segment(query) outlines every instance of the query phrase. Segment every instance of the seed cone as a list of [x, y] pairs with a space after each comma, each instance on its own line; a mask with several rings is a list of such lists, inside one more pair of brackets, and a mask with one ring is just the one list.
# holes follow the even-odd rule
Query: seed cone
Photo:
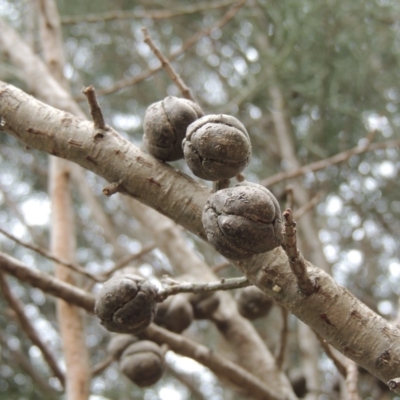
[[134, 334], [143, 331], [152, 321], [154, 317], [156, 308], [156, 303], [155, 298], [157, 290], [154, 285], [140, 277], [133, 275], [121, 275], [113, 278], [106, 282], [100, 292], [95, 305], [95, 312], [100, 319], [105, 328], [113, 332]]
[[188, 165], [194, 174], [202, 179], [214, 181], [229, 179], [239, 174], [249, 163], [251, 154], [251, 146], [249, 136], [244, 126], [234, 116], [222, 115], [207, 115], [195, 121], [188, 127], [185, 138], [183, 142], [183, 150], [185, 159]]
[[144, 387], [152, 385], [160, 379], [165, 369], [165, 363], [164, 356], [159, 346], [153, 342], [144, 340], [131, 344], [122, 354], [119, 366], [120, 370], [131, 380], [140, 387]]
[[247, 258], [255, 254], [269, 251], [279, 246], [282, 242], [282, 224], [279, 203], [269, 190], [260, 185], [247, 182], [239, 184], [234, 187], [220, 190], [210, 196], [203, 211], [202, 221], [208, 240], [216, 250], [228, 258], [236, 260]]
[[182, 141], [185, 136], [187, 127], [193, 122], [204, 114], [201, 108], [195, 103], [187, 99], [168, 96], [164, 100], [151, 104], [147, 110], [144, 119], [144, 135], [143, 139], [144, 145], [148, 152], [158, 159], [165, 161], [173, 161], [183, 158]]

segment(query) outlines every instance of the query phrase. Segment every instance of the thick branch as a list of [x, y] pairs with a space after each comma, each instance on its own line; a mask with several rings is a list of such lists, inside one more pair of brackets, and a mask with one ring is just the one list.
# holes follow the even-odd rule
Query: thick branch
[[55, 278], [36, 269], [30, 268], [16, 259], [6, 254], [0, 252], [0, 271], [9, 274], [26, 283], [41, 290], [46, 293], [64, 300], [69, 303], [82, 308], [91, 313], [94, 313], [94, 308], [95, 300], [94, 296], [72, 285]]
[[[77, 163], [110, 181], [122, 180], [126, 193], [166, 215], [200, 237], [205, 238], [201, 220], [202, 210], [211, 191], [183, 174], [143, 153], [112, 130], [99, 140], [95, 138], [92, 123], [80, 120], [67, 113], [56, 110], [39, 102], [10, 85], [0, 83], [0, 114], [5, 120], [4, 131], [16, 137], [28, 146], [66, 158]], [[311, 327], [338, 350], [385, 382], [400, 376], [400, 331], [375, 313], [344, 288], [340, 286], [326, 273], [310, 264], [308, 271], [310, 276], [320, 288], [308, 297], [299, 292], [297, 282], [290, 269], [287, 257], [281, 247], [271, 251], [236, 263], [251, 282]], [[154, 181], [160, 184], [155, 186]]]

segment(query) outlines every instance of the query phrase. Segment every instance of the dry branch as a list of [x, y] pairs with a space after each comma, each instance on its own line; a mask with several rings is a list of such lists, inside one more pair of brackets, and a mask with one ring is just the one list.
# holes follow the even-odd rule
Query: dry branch
[[289, 207], [283, 214], [285, 220], [284, 229], [285, 244], [284, 248], [289, 260], [290, 267], [297, 280], [300, 290], [306, 295], [312, 294], [316, 289], [315, 283], [309, 276], [307, 268], [307, 263], [297, 247], [296, 228], [296, 223], [293, 219], [293, 213]]
[[67, 261], [55, 256], [46, 250], [38, 246], [30, 244], [19, 239], [14, 236], [1, 228], [0, 227], [0, 232], [18, 244], [31, 250], [39, 254], [48, 259], [57, 263], [65, 266], [97, 282], [104, 281], [104, 277], [102, 277], [92, 274], [84, 269], [85, 268], [78, 264]]
[[206, 293], [211, 291], [226, 290], [231, 290], [246, 287], [251, 285], [251, 284], [246, 277], [241, 277], [239, 278], [221, 279], [221, 281], [215, 282], [200, 283], [182, 282], [173, 281], [167, 280], [165, 283], [169, 284], [169, 286], [165, 287], [158, 292], [157, 299], [158, 302], [165, 300], [168, 296], [173, 295], [180, 293]]
[[176, 72], [171, 64], [168, 59], [164, 56], [160, 50], [156, 45], [150, 36], [147, 28], [143, 27], [142, 31], [144, 35], [144, 42], [148, 45], [155, 55], [160, 61], [162, 66], [166, 71], [171, 80], [173, 81], [184, 97], [195, 102], [193, 95], [190, 89], [184, 82], [177, 72]]
[[65, 378], [64, 374], [60, 368], [55, 357], [41, 337], [27, 316], [24, 311], [23, 305], [13, 294], [3, 273], [0, 272], [0, 286], [4, 297], [14, 312], [22, 328], [33, 344], [37, 346], [42, 353], [44, 359], [47, 363], [51, 370], [63, 386], [65, 385]]
[[167, 344], [169, 349], [177, 353], [191, 358], [206, 366], [218, 376], [226, 379], [235, 385], [240, 387], [245, 390], [247, 394], [257, 399], [270, 400], [282, 400], [284, 398], [274, 393], [260, 380], [233, 362], [218, 355], [208, 348], [189, 339], [152, 324], [141, 336], [145, 338], [153, 341], [159, 344]]
[[[121, 179], [129, 195], [158, 210], [200, 237], [205, 237], [201, 219], [202, 211], [211, 191], [183, 174], [143, 153], [112, 130], [108, 131], [101, 141], [94, 141], [93, 124], [43, 104], [10, 85], [0, 83], [0, 113], [5, 121], [4, 131], [33, 148], [51, 153], [56, 151], [58, 156], [67, 158], [96, 173], [109, 181], [117, 181]], [[309, 296], [305, 296], [298, 291], [298, 284], [290, 269], [287, 257], [281, 247], [272, 251], [235, 263], [251, 282], [311, 327], [341, 352], [385, 382], [400, 376], [400, 331], [375, 313], [344, 288], [338, 285], [328, 274], [310, 264], [308, 271], [310, 276], [318, 285], [319, 289]], [[158, 186], [151, 185], [150, 178], [162, 183]]]
[[226, 7], [234, 3], [232, 0], [216, 2], [218, 1], [197, 3], [171, 10], [152, 10], [140, 11], [118, 10], [95, 14], [90, 14], [61, 17], [62, 24], [74, 24], [83, 22], [90, 23], [116, 20], [139, 19], [151, 19], [155, 20], [168, 19], [179, 16]]
[[339, 153], [331, 157], [303, 166], [295, 170], [276, 174], [259, 182], [264, 186], [268, 187], [285, 180], [302, 176], [308, 173], [317, 171], [339, 163], [344, 162], [351, 158], [352, 156], [382, 149], [392, 148], [400, 146], [400, 140], [392, 140], [376, 143], [367, 142], [367, 144], [358, 145], [348, 150]]
[[[246, 0], [239, 0], [233, 4], [220, 20], [219, 20], [212, 26], [196, 33], [184, 42], [180, 48], [170, 54], [168, 58], [170, 62], [174, 60], [179, 56], [183, 54], [201, 39], [206, 36], [209, 36], [215, 29], [219, 29], [229, 22], [238, 12], [241, 8], [245, 4]], [[110, 87], [98, 91], [98, 95], [103, 95], [110, 94], [143, 81], [162, 69], [162, 64], [158, 67], [152, 68], [145, 71], [134, 77], [118, 81]], [[84, 100], [80, 96], [75, 99], [78, 101]]]

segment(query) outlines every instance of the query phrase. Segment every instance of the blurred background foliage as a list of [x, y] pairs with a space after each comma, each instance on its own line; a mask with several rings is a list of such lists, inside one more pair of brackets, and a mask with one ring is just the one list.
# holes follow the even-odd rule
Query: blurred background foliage
[[[290, 160], [282, 160], [272, 116], [275, 111], [269, 88], [278, 87], [283, 97], [283, 111], [291, 133], [291, 142], [299, 162], [304, 165], [330, 157], [337, 153], [365, 143], [369, 133], [376, 129], [375, 143], [399, 139], [400, 67], [400, 3], [393, 0], [326, 0], [322, 2], [307, 0], [249, 0], [234, 18], [221, 28], [215, 28], [174, 60], [172, 64], [192, 91], [206, 113], [226, 113], [236, 116], [248, 129], [253, 145], [253, 158], [245, 173], [247, 179], [257, 182], [290, 168]], [[147, 106], [169, 95], [180, 96], [179, 92], [162, 69], [132, 86], [128, 83], [160, 64], [144, 41], [141, 26], [147, 27], [153, 40], [166, 56], [179, 50], [192, 35], [216, 25], [233, 1], [202, 2], [164, 1], [98, 0], [94, 2], [57, 0], [62, 20], [66, 60], [65, 72], [74, 94], [84, 109], [89, 109], [82, 99], [81, 88], [92, 84], [101, 95], [99, 99], [107, 122], [137, 145], [141, 146], [143, 117]], [[321, 191], [323, 195], [318, 205], [311, 211], [321, 246], [335, 279], [348, 288], [370, 307], [389, 320], [397, 317], [400, 286], [400, 255], [397, 237], [400, 230], [400, 204], [398, 178], [400, 166], [398, 146], [353, 156], [346, 161], [296, 178], [312, 196]], [[17, 144], [13, 138], [0, 135], [0, 226], [22, 239], [47, 247], [50, 212], [47, 191], [47, 157]], [[38, 386], [16, 360], [15, 352], [26, 358], [44, 375], [47, 371], [38, 349], [28, 343], [1, 296], [0, 330], [1, 334], [0, 395], [7, 393], [7, 399], [51, 399], [57, 397]], [[114, 366], [93, 380], [92, 393], [111, 398], [175, 399], [196, 398], [188, 385], [182, 383], [182, 371], [170, 370], [154, 388], [142, 390], [135, 387], [119, 374]], [[114, 247], [105, 240], [102, 229], [93, 221], [89, 207], [76, 192], [75, 197], [77, 217], [78, 261], [94, 273], [112, 265], [115, 256]], [[99, 198], [118, 232], [117, 242], [128, 253], [134, 253], [151, 240], [119, 201], [118, 196], [103, 199], [100, 194], [105, 182], [88, 172], [87, 182]], [[13, 292], [26, 303], [25, 310], [55, 349], [61, 350], [57, 335], [53, 300], [12, 280]], [[0, 12], [40, 55], [34, 2], [23, 0], [0, 0]], [[193, 363], [193, 371], [185, 375], [199, 391], [198, 398], [233, 398], [227, 389], [223, 393], [214, 377]], [[157, 248], [136, 261], [142, 274], [159, 276], [173, 273], [173, 267]], [[50, 262], [0, 235], [0, 248], [29, 265], [35, 264], [45, 271], [53, 270]], [[95, 364], [104, 358], [108, 335], [89, 319], [87, 340]], [[213, 348], [219, 340], [212, 325], [203, 321], [192, 325], [189, 334]], [[24, 80], [8, 61], [6, 54], [0, 53], [0, 79], [27, 90]], [[224, 260], [189, 234], [187, 239], [212, 266]], [[272, 320], [279, 322], [279, 311], [255, 323], [262, 336], [269, 340], [274, 337]], [[335, 398], [330, 384], [334, 369], [325, 356], [321, 355], [326, 394], [319, 398]], [[361, 379], [363, 398], [379, 398], [380, 389], [375, 380]], [[286, 180], [269, 187], [285, 207], [285, 188], [291, 182]], [[300, 360], [294, 337], [290, 346], [292, 367], [300, 366]], [[222, 278], [239, 274], [228, 266], [218, 272]], [[190, 174], [182, 161], [173, 165]], [[163, 12], [171, 12], [174, 16], [161, 18]], [[123, 89], [112, 90], [118, 81]], [[303, 230], [300, 218], [297, 230]], [[290, 319], [291, 330], [296, 321]]]

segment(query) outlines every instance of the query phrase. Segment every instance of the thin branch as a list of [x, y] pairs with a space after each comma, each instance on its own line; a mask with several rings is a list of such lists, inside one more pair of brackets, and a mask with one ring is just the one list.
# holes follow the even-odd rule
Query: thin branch
[[323, 191], [319, 191], [316, 195], [311, 198], [309, 202], [305, 204], [301, 207], [296, 210], [293, 214], [293, 218], [297, 220], [297, 221], [304, 215], [309, 211], [315, 207], [320, 201], [323, 195]]
[[272, 392], [269, 388], [265, 386], [263, 382], [233, 362], [218, 355], [213, 351], [206, 347], [180, 335], [173, 333], [152, 323], [140, 336], [153, 341], [159, 344], [167, 344], [170, 349], [175, 352], [193, 359], [207, 367], [219, 377], [226, 379], [235, 385], [247, 391], [249, 395], [257, 399], [272, 400], [282, 400], [282, 397]]
[[98, 103], [94, 87], [91, 85], [82, 90], [82, 92], [86, 97], [87, 98], [90, 109], [91, 114], [94, 124], [97, 129], [103, 130], [107, 129], [107, 125], [105, 123], [104, 119], [99, 103]]
[[[196, 33], [183, 43], [181, 47], [169, 55], [168, 58], [170, 62], [174, 60], [179, 56], [185, 52], [202, 38], [211, 34], [214, 30], [219, 29], [229, 22], [238, 12], [247, 0], [238, 0], [226, 13], [226, 14], [211, 27], [207, 28]], [[120, 80], [113, 85], [102, 90], [98, 90], [98, 95], [105, 95], [113, 93], [130, 86], [132, 86], [148, 78], [162, 69], [162, 65], [149, 69], [134, 77], [127, 79]], [[78, 96], [74, 100], [83, 101], [82, 97]]]
[[92, 368], [91, 375], [92, 378], [98, 375], [108, 368], [115, 360], [110, 356], [108, 356], [102, 361], [97, 364]]
[[122, 181], [120, 180], [116, 182], [113, 182], [105, 187], [106, 188], [103, 188], [102, 192], [105, 196], [109, 197], [117, 193], [124, 193], [125, 191], [124, 186], [123, 188]]
[[381, 149], [391, 148], [400, 146], [400, 140], [393, 140], [384, 142], [364, 144], [342, 152], [331, 157], [301, 167], [293, 171], [283, 172], [274, 175], [261, 181], [261, 185], [268, 187], [285, 180], [302, 176], [310, 172], [314, 172], [345, 161], [351, 158], [352, 156]]
[[276, 363], [279, 369], [282, 369], [284, 361], [285, 356], [285, 352], [287, 344], [288, 334], [288, 314], [289, 316], [288, 310], [284, 307], [280, 307], [281, 309], [282, 321], [283, 323], [281, 332], [280, 337], [280, 344], [278, 354], [276, 358]]
[[55, 256], [46, 250], [40, 247], [30, 244], [19, 239], [14, 236], [1, 228], [0, 229], [0, 233], [1, 233], [18, 244], [35, 252], [50, 260], [67, 267], [97, 282], [101, 282], [105, 280], [105, 278], [90, 273], [90, 272], [86, 271], [84, 267], [78, 264], [67, 261]]
[[215, 273], [216, 273], [225, 268], [230, 266], [231, 264], [231, 262], [229, 261], [224, 261], [211, 267], [212, 271]]
[[285, 221], [285, 228], [284, 232], [285, 240], [285, 251], [288, 256], [290, 267], [297, 280], [300, 289], [304, 294], [309, 295], [315, 291], [315, 283], [310, 277], [307, 270], [307, 263], [303, 256], [297, 248], [296, 229], [296, 223], [293, 219], [292, 209], [288, 208], [283, 214]]
[[155, 20], [168, 19], [181, 16], [214, 9], [222, 8], [232, 4], [235, 1], [229, 0], [228, 1], [196, 3], [188, 6], [184, 6], [171, 10], [150, 10], [140, 11], [118, 10], [95, 14], [88, 14], [72, 16], [66, 16], [61, 18], [61, 23], [66, 25], [69, 24], [74, 24], [83, 22], [90, 23], [116, 20], [139, 19], [151, 19]]
[[0, 271], [4, 272], [13, 276], [20, 280], [40, 289], [44, 292], [56, 297], [64, 300], [69, 303], [82, 308], [91, 313], [95, 312], [94, 311], [95, 300], [94, 296], [74, 286], [42, 272], [36, 269], [31, 268], [10, 256], [4, 253], [0, 252]]
[[164, 56], [160, 50], [156, 45], [150, 36], [146, 27], [142, 27], [142, 31], [144, 35], [144, 42], [148, 45], [155, 55], [160, 61], [162, 66], [165, 70], [170, 78], [175, 84], [185, 98], [193, 101], [193, 102], [197, 101], [194, 98], [190, 89], [184, 82], [177, 72], [176, 72], [171, 64], [168, 59]]
[[157, 299], [158, 302], [162, 302], [164, 300], [169, 296], [178, 294], [179, 293], [206, 293], [211, 291], [226, 290], [231, 290], [246, 287], [252, 285], [245, 276], [239, 278], [221, 279], [221, 281], [215, 282], [202, 283], [180, 282], [169, 279], [169, 278], [163, 281], [171, 286], [162, 289], [158, 292]]
[[21, 367], [44, 392], [45, 392], [52, 397], [49, 398], [53, 399], [56, 395], [58, 399], [61, 394], [61, 392], [49, 385], [49, 383], [40, 376], [26, 355], [19, 350], [10, 347], [7, 341], [2, 332], [0, 332], [0, 342], [1, 346], [7, 348], [9, 352], [11, 357], [10, 361], [14, 363], [19, 367]]
[[327, 355], [332, 361], [336, 367], [339, 373], [345, 378], [346, 378], [347, 372], [346, 366], [342, 361], [342, 360], [338, 358], [334, 352], [331, 347], [320, 335], [316, 334], [317, 337], [322, 347]]
[[102, 274], [107, 278], [109, 278], [113, 273], [122, 268], [134, 260], [139, 258], [157, 248], [157, 246], [154, 242], [150, 242], [150, 243], [146, 245], [138, 252], [137, 253], [128, 255], [128, 256], [116, 263], [107, 271]]
[[6, 300], [15, 313], [22, 328], [33, 344], [37, 346], [41, 350], [43, 357], [54, 374], [58, 379], [63, 387], [65, 386], [65, 377], [57, 362], [55, 357], [42, 339], [40, 335], [24, 312], [23, 304], [14, 296], [5, 278], [3, 273], [0, 272], [0, 287], [2, 290], [3, 295]]

